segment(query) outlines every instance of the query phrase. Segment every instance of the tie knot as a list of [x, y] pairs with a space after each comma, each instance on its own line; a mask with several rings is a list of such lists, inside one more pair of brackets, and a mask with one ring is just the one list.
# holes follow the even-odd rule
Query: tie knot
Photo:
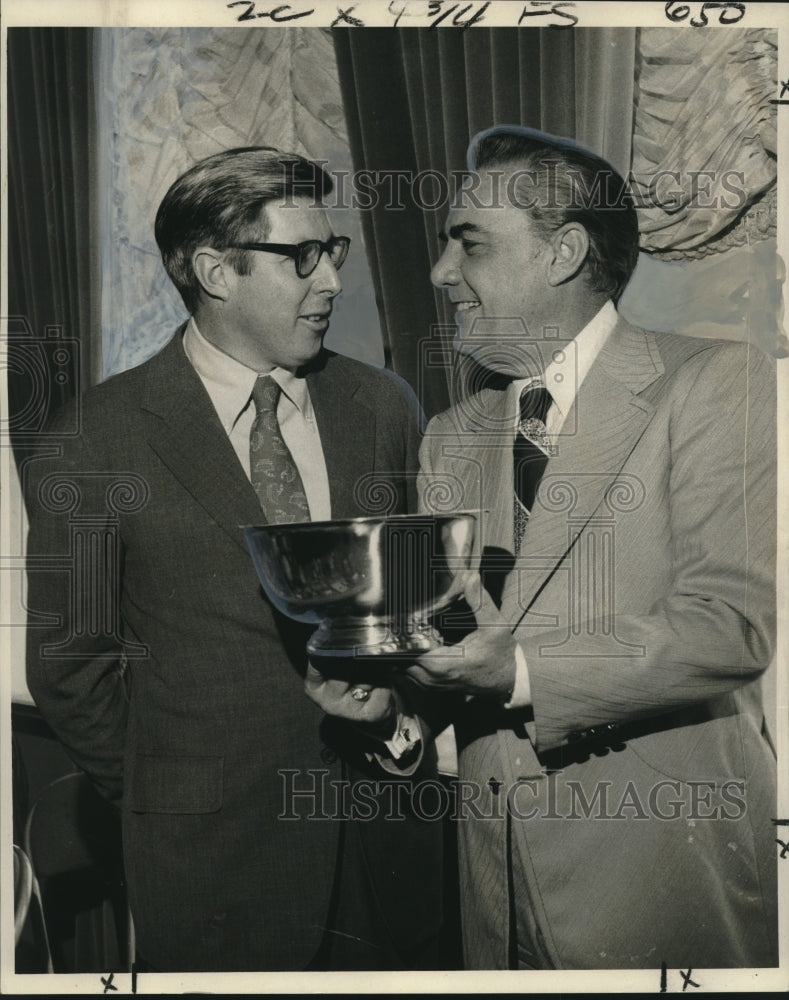
[[281, 390], [277, 382], [269, 375], [263, 375], [258, 377], [252, 391], [252, 397], [258, 416], [262, 413], [275, 413]]
[[541, 384], [534, 384], [523, 389], [520, 398], [520, 421], [524, 422], [531, 419], [536, 419], [544, 423], [552, 401], [551, 395], [545, 386]]

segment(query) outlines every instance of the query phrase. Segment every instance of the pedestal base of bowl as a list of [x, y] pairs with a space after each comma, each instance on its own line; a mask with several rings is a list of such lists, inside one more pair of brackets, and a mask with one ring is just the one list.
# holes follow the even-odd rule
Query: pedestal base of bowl
[[354, 657], [401, 656], [406, 658], [426, 652], [442, 645], [441, 637], [433, 627], [426, 623], [412, 620], [399, 624], [375, 622], [368, 619], [343, 619], [323, 622], [307, 643], [307, 652], [312, 656]]

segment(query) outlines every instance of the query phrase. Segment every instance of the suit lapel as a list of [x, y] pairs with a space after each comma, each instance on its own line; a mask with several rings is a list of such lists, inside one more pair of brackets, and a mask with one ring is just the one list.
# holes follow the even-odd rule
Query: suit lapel
[[181, 328], [173, 339], [151, 363], [148, 381], [140, 406], [152, 415], [149, 445], [192, 496], [244, 551], [248, 552], [241, 525], [265, 523], [265, 518], [253, 489], [242, 468], [205, 389], [184, 353]]
[[364, 492], [364, 474], [373, 470], [375, 457], [375, 414], [366, 406], [354, 399], [359, 383], [346, 369], [338, 370], [337, 360], [330, 356], [323, 368], [307, 374], [307, 382], [319, 430], [322, 448], [328, 473], [332, 518], [343, 518], [359, 516], [363, 509], [356, 495]]
[[457, 509], [483, 510], [475, 544], [480, 550], [491, 547], [513, 552], [513, 462], [512, 449], [514, 430], [514, 416], [509, 412], [508, 392], [499, 390], [485, 390], [454, 405], [451, 415], [454, 434], [440, 430], [440, 469], [456, 480], [449, 488], [463, 495]]
[[470, 425], [476, 432], [469, 445], [464, 451], [464, 457], [478, 463], [485, 518], [485, 532], [482, 541], [484, 546], [511, 552], [513, 548], [513, 497], [514, 473], [513, 462], [514, 416], [510, 409], [510, 397], [508, 391], [491, 391], [482, 408], [483, 415], [476, 427], [473, 411], [469, 418]]
[[505, 591], [502, 610], [509, 621], [518, 622], [547, 581], [556, 570], [605, 497], [653, 416], [656, 408], [638, 394], [663, 374], [663, 366], [653, 338], [620, 321], [589, 372], [567, 417], [558, 441], [558, 453], [549, 460], [523, 541], [519, 559]]

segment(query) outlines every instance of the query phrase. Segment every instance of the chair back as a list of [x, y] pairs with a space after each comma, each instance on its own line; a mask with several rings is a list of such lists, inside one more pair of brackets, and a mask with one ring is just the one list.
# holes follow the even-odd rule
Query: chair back
[[133, 958], [129, 951], [130, 920], [124, 880], [119, 814], [95, 789], [85, 773], [75, 772], [59, 777], [46, 786], [30, 808], [25, 826], [24, 849], [30, 860], [34, 877], [40, 882], [44, 914], [55, 972], [129, 971]]
[[15, 970], [18, 974], [53, 971], [52, 963], [43, 911], [40, 889], [29, 858], [21, 846], [13, 844], [14, 885]]

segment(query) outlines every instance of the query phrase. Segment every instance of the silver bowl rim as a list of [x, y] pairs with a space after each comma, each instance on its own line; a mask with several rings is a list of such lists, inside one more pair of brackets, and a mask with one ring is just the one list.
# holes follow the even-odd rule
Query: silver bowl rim
[[476, 519], [484, 510], [464, 510], [455, 512], [439, 513], [374, 515], [349, 518], [283, 523], [244, 524], [239, 526], [243, 531], [268, 531], [273, 530], [304, 531], [320, 528], [338, 528], [360, 524], [380, 524], [396, 522], [405, 522], [423, 519], [445, 520], [470, 517]]

